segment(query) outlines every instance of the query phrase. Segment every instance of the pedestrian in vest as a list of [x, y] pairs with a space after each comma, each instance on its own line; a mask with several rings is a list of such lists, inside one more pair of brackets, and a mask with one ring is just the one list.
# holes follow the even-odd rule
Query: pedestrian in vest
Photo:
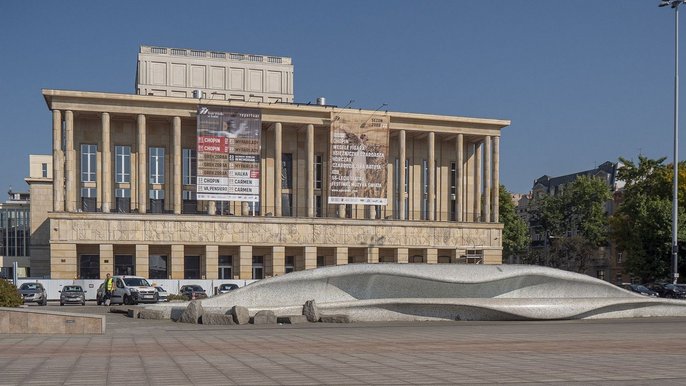
[[113, 287], [113, 280], [110, 274], [108, 273], [107, 272], [105, 283], [105, 297], [104, 305], [109, 306], [111, 302], [111, 298]]

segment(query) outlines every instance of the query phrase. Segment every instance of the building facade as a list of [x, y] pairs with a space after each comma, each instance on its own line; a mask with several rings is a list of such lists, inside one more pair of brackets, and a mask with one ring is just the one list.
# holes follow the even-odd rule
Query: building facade
[[197, 201], [197, 99], [55, 90], [42, 90], [53, 117], [53, 170], [51, 207], [41, 225], [47, 232], [34, 241], [48, 246], [49, 275], [53, 278], [102, 278], [106, 273], [135, 274], [153, 278], [257, 279], [322, 266], [355, 263], [452, 263], [469, 262], [502, 263], [501, 226], [498, 222], [498, 203], [500, 130], [510, 123], [506, 120], [470, 118], [348, 109], [364, 116], [384, 115], [389, 120], [389, 145], [387, 157], [387, 205], [328, 204], [332, 112], [343, 110], [328, 106], [242, 101], [202, 101], [209, 106], [252, 108], [262, 113], [258, 202]]
[[22, 276], [30, 275], [30, 207], [29, 194], [14, 192], [10, 189], [8, 193], [8, 200], [0, 203], [0, 278], [12, 278], [14, 273], [14, 263], [18, 263], [18, 274]]

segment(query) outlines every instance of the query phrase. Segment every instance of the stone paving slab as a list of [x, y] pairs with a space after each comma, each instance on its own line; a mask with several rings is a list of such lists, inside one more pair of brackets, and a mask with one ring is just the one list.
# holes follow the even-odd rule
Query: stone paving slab
[[69, 312], [101, 313], [107, 316], [107, 334], [96, 336], [37, 335], [0, 335], [0, 385], [37, 384], [102, 385], [106, 384], [177, 385], [214, 385], [403, 384], [491, 384], [495, 383], [573, 385], [686, 385], [686, 319], [678, 318], [525, 322], [378, 323], [214, 326], [179, 324], [166, 320], [135, 320], [120, 314], [106, 313], [106, 307], [82, 307]]

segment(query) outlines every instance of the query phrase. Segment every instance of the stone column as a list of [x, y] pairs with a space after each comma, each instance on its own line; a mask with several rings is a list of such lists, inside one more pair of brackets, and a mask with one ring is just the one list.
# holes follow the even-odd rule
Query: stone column
[[492, 221], [497, 223], [499, 220], [499, 155], [499, 137], [494, 135], [493, 140], [493, 177], [492, 188], [493, 192], [492, 194], [493, 206]]
[[274, 216], [278, 217], [282, 216], [282, 150], [282, 124], [277, 122], [275, 125], [275, 143], [274, 166]]
[[307, 246], [303, 248], [305, 249], [304, 250], [305, 270], [318, 268], [317, 267], [317, 247]]
[[76, 176], [76, 170], [74, 140], [74, 129], [73, 112], [68, 109], [65, 113], [65, 123], [66, 145], [65, 143], [66, 151], [66, 161], [65, 165], [66, 173], [66, 212], [74, 212], [76, 209], [76, 191], [77, 187]]
[[424, 261], [428, 264], [437, 264], [438, 260], [438, 250], [435, 248], [428, 248], [424, 250]]
[[405, 168], [406, 160], [406, 130], [400, 130], [399, 135], [399, 185], [398, 183], [399, 189], [398, 195], [399, 199], [399, 220], [406, 220], [405, 214], [407, 209], [406, 206], [405, 195], [406, 187], [405, 183], [406, 179], [406, 172]]
[[483, 205], [483, 222], [491, 222], [491, 185], [492, 181], [491, 156], [492, 155], [491, 148], [491, 137], [487, 136], [485, 139], [484, 150], [484, 192], [483, 196], [484, 200]]
[[112, 164], [111, 147], [110, 124], [110, 114], [104, 111], [101, 116], [102, 128], [102, 198], [101, 208], [103, 213], [109, 213], [111, 208], [112, 198]]
[[53, 211], [58, 212], [64, 211], [64, 154], [62, 148], [62, 115], [60, 110], [53, 110]]
[[50, 243], [50, 274], [52, 279], [67, 279], [72, 280], [78, 278], [77, 251], [77, 244], [62, 244]]
[[239, 269], [240, 274], [239, 279], [245, 280], [249, 280], [253, 279], [252, 272], [252, 246], [246, 245], [241, 245], [239, 248]]
[[212, 280], [218, 279], [218, 257], [219, 245], [205, 245], [205, 279]]
[[314, 125], [308, 123], [306, 131], [306, 146], [307, 150], [306, 159], [306, 189], [307, 211], [307, 217], [314, 217], [314, 161]]
[[474, 222], [481, 222], [481, 211], [482, 179], [482, 149], [481, 144], [477, 143], [475, 146], [475, 154], [474, 187], [474, 204], [473, 208], [474, 212]]
[[138, 141], [138, 210], [139, 213], [146, 213], [147, 207], [147, 199], [148, 195], [147, 188], [147, 154], [146, 131], [146, 119], [145, 115], [139, 114], [137, 117]]
[[272, 252], [273, 276], [280, 276], [285, 274], [285, 247], [281, 246], [272, 246]]
[[409, 252], [407, 248], [398, 248], [394, 250], [395, 259], [397, 263], [408, 263], [409, 256]]
[[335, 247], [334, 250], [335, 264], [338, 265], [344, 265], [348, 264], [348, 248], [346, 247]]
[[184, 279], [184, 253], [185, 253], [183, 244], [172, 244], [171, 247], [171, 264], [169, 264], [171, 267], [169, 273], [171, 279]]
[[99, 246], [100, 274], [99, 278], [104, 280], [108, 272], [113, 276], [114, 268], [114, 263], [113, 244], [102, 244]]
[[431, 221], [435, 220], [435, 188], [436, 184], [435, 171], [435, 133], [431, 131], [428, 135], [428, 180], [428, 220]]
[[149, 277], [149, 245], [145, 244], [136, 244], [135, 249], [135, 274], [139, 276]]
[[464, 159], [464, 149], [463, 134], [458, 134], [456, 141], [456, 175], [455, 179], [456, 187], [456, 221], [460, 222], [464, 221], [463, 215], [464, 207]]
[[172, 151], [173, 155], [173, 184], [172, 182], [173, 190], [173, 208], [174, 214], [181, 214], [182, 210], [182, 172], [183, 168], [182, 161], [181, 132], [181, 118], [177, 116], [173, 118], [172, 124], [173, 138], [173, 147]]
[[345, 218], [346, 216], [346, 205], [344, 204], [339, 204], [338, 207], [338, 218]]
[[365, 252], [366, 256], [367, 263], [379, 263], [379, 248], [377, 247], [368, 247]]
[[211, 215], [216, 215], [216, 201], [208, 201], [208, 214]]

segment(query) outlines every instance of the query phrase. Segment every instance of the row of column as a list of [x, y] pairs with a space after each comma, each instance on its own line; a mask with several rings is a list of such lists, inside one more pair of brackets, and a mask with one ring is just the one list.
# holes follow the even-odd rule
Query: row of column
[[[472, 221], [499, 222], [499, 136], [486, 136], [483, 141], [483, 152], [481, 144], [475, 144], [473, 168], [474, 172], [474, 182], [466, 181], [464, 166], [468, 161], [465, 157], [464, 134], [457, 134], [455, 139], [456, 165], [456, 222]], [[62, 150], [62, 113], [58, 110], [53, 110], [53, 142], [54, 210], [72, 212], [76, 210], [77, 192], [74, 139], [74, 119], [72, 111], [64, 111], [66, 160]], [[110, 114], [105, 112], [101, 114], [102, 138], [102, 212], [109, 213], [112, 205], [112, 176]], [[146, 116], [141, 114], [136, 119], [138, 146], [137, 171], [138, 212], [145, 213], [147, 209], [148, 188], [147, 179], [147, 149]], [[181, 163], [181, 119], [177, 116], [172, 118], [173, 190], [173, 212], [180, 215], [182, 207]], [[306, 128], [306, 171], [307, 217], [315, 217], [314, 203], [314, 125], [308, 124]], [[275, 133], [274, 186], [274, 200], [275, 216], [282, 217], [282, 197], [281, 173], [283, 133], [282, 124], [277, 122], [274, 126]], [[428, 148], [428, 220], [432, 221], [436, 219], [435, 198], [436, 177], [435, 172], [435, 132], [429, 132], [427, 136]], [[406, 220], [405, 195], [406, 190], [405, 167], [401, 166], [399, 172], [399, 190], [401, 195], [399, 211], [401, 220]], [[406, 141], [406, 130], [400, 130], [398, 135], [400, 165], [404, 165], [407, 158]], [[467, 218], [467, 209], [463, 204], [469, 201], [473, 203], [474, 218]], [[345, 217], [345, 208], [342, 204], [338, 211], [340, 217]], [[471, 187], [472, 199], [468, 201], [465, 189]], [[66, 201], [64, 196], [66, 181]]]

